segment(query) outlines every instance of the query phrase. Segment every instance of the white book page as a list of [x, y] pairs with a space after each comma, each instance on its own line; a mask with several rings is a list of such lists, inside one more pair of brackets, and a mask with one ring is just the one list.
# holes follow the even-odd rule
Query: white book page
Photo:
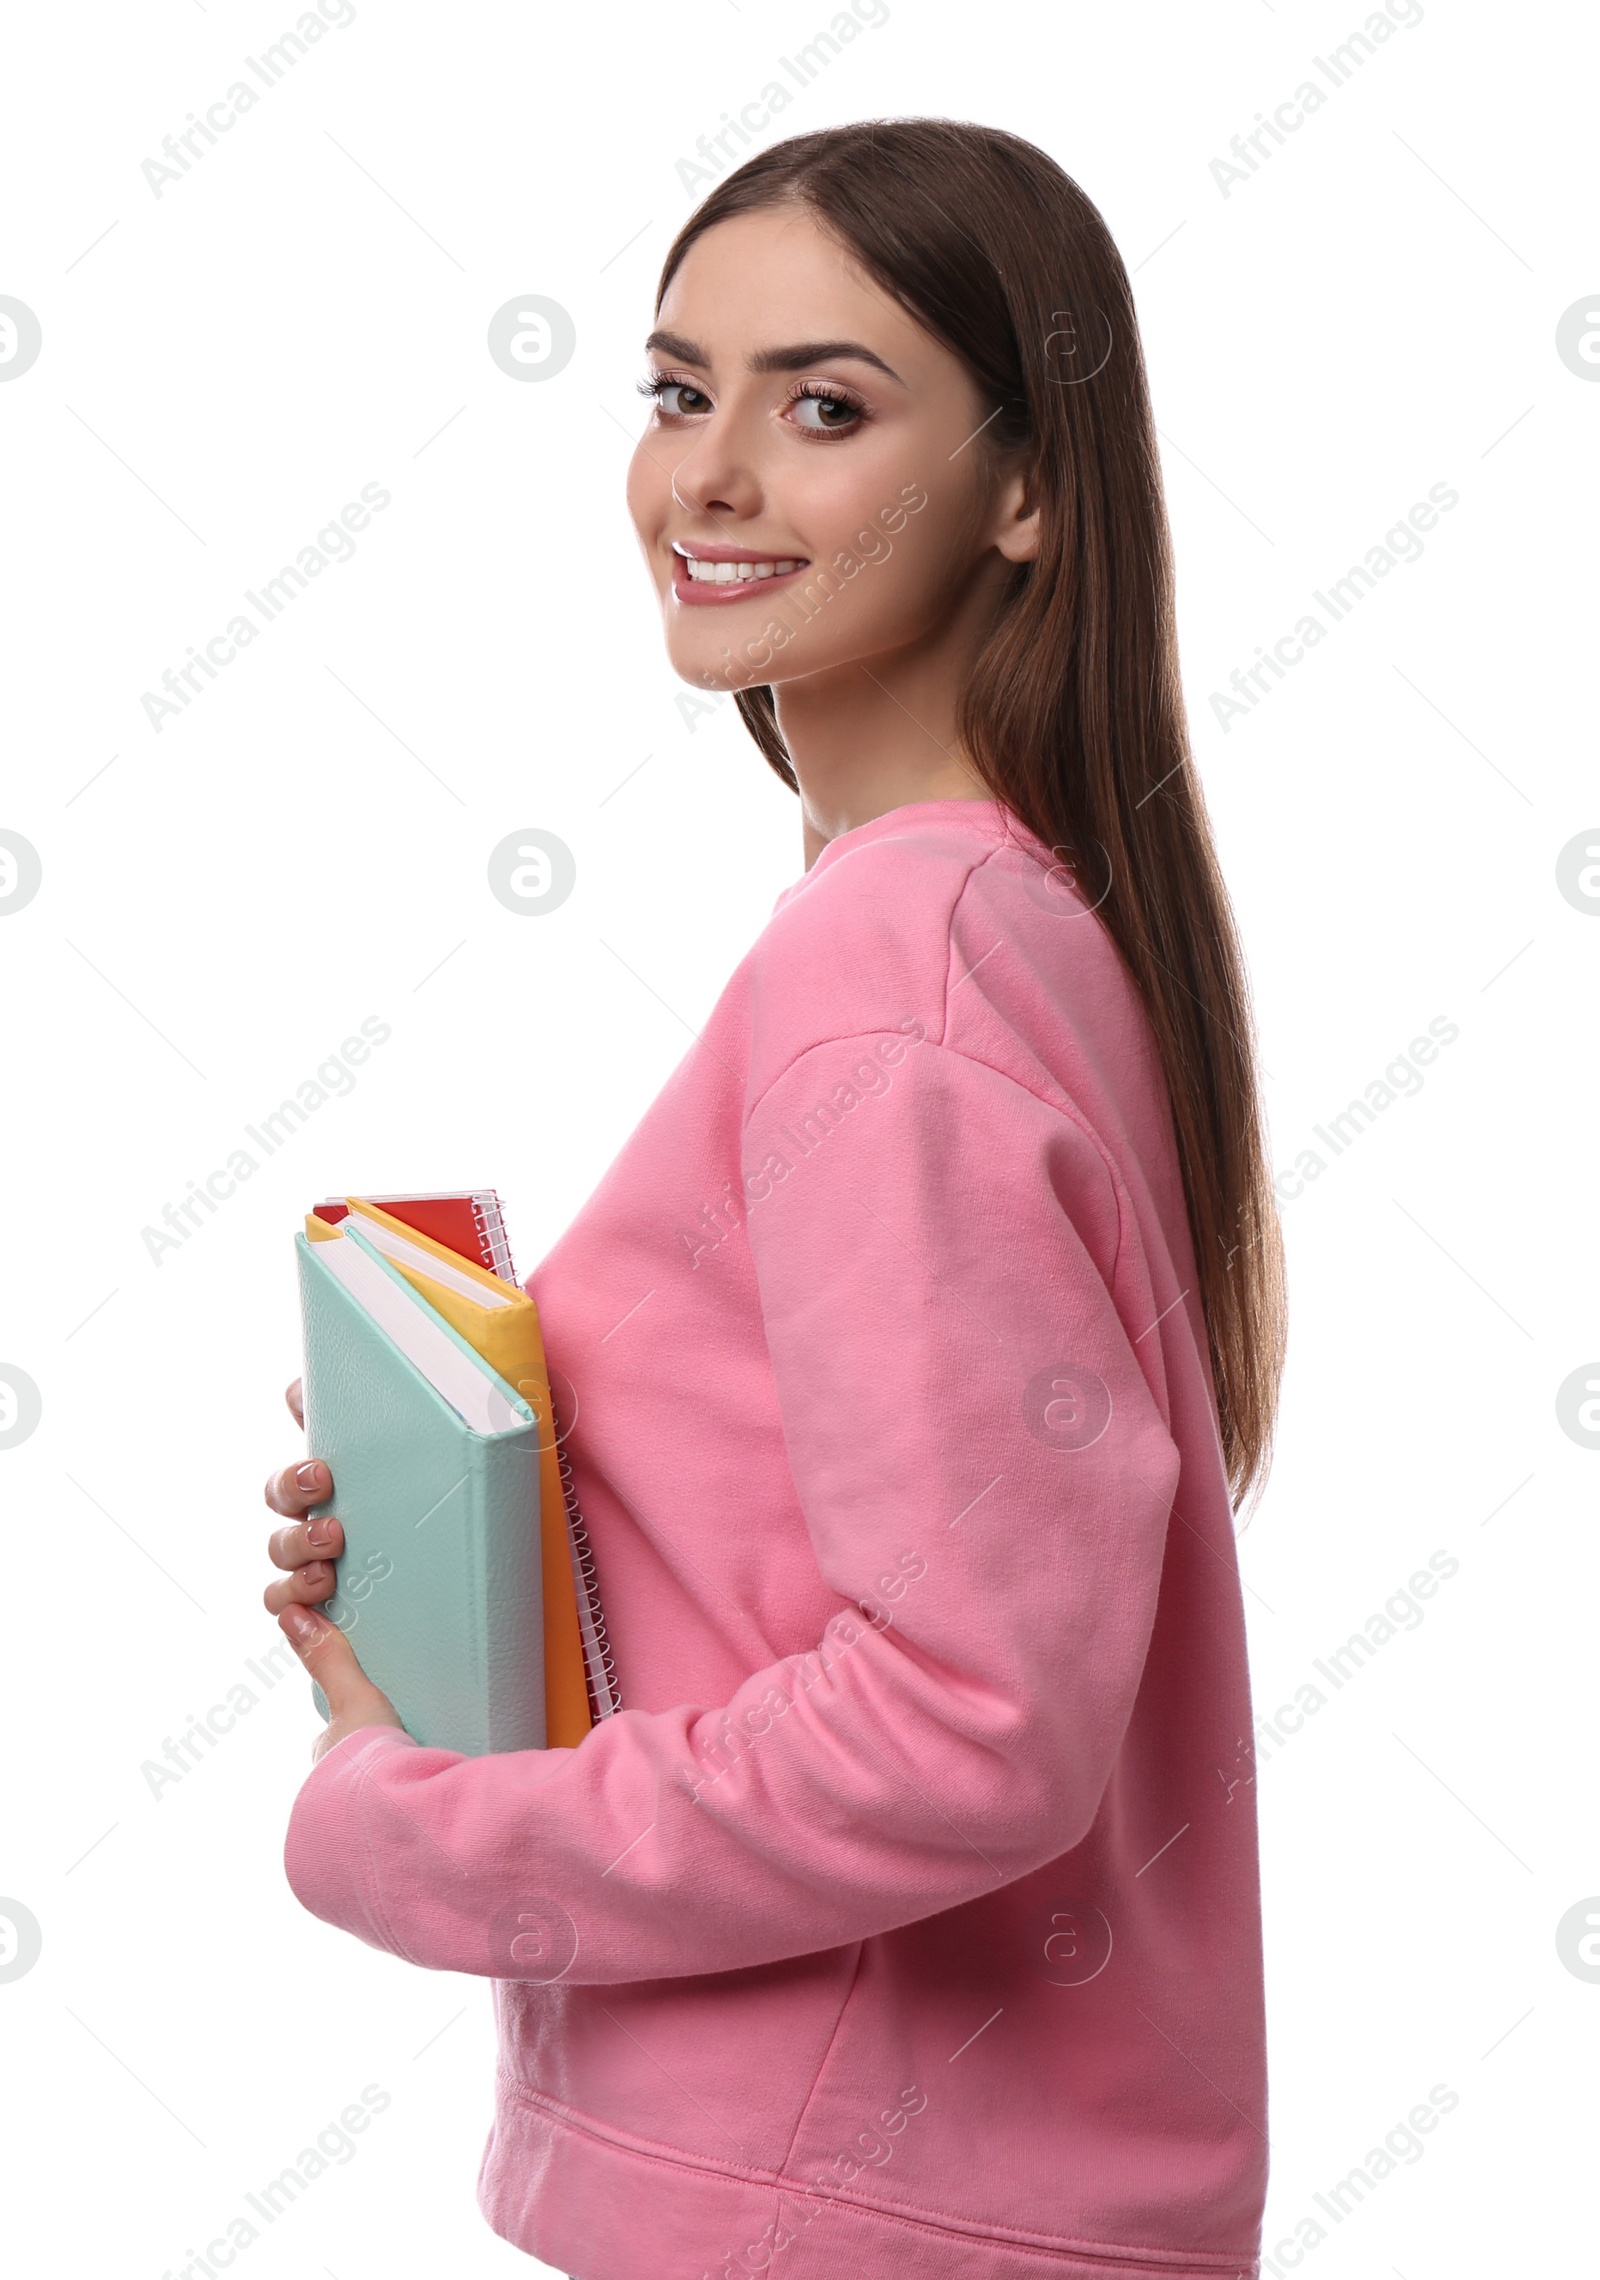
[[515, 1304], [511, 1293], [474, 1280], [471, 1276], [426, 1250], [419, 1244], [372, 1219], [352, 1206], [350, 1216], [365, 1238], [388, 1257], [429, 1277], [448, 1289], [486, 1308], [501, 1308]]
[[473, 1430], [488, 1435], [531, 1422], [512, 1407], [498, 1383], [449, 1337], [408, 1287], [393, 1280], [376, 1261], [366, 1256], [357, 1243], [341, 1239], [318, 1242], [317, 1255], [384, 1332]]

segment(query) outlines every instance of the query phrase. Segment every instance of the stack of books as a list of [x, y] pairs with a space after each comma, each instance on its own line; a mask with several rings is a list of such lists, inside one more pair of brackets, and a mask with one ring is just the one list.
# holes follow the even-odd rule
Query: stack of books
[[325, 1613], [349, 1636], [365, 1673], [388, 1697], [416, 1741], [469, 1754], [577, 1745], [594, 1722], [620, 1708], [592, 1558], [553, 1407], [537, 1307], [516, 1282], [498, 1198], [492, 1189], [454, 1193], [331, 1198], [313, 1207], [296, 1239], [304, 1337], [304, 1400], [308, 1453], [330, 1465], [335, 1494], [320, 1507], [342, 1523], [345, 1544]]

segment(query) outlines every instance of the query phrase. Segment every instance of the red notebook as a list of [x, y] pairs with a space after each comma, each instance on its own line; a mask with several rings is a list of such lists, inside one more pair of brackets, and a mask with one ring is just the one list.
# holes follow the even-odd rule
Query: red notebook
[[[516, 1280], [498, 1195], [493, 1189], [398, 1196], [374, 1194], [365, 1198], [404, 1223], [514, 1285]], [[333, 1225], [347, 1216], [348, 1206], [342, 1198], [332, 1198], [314, 1207], [316, 1216]]]

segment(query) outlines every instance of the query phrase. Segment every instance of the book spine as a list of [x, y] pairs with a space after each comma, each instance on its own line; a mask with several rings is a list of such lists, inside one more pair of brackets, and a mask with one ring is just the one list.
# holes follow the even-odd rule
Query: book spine
[[[542, 1653], [534, 1699], [528, 1695], [530, 1657], [518, 1651], [521, 1642], [543, 1632], [542, 1562], [526, 1557], [528, 1459], [536, 1461], [540, 1428], [536, 1421], [522, 1432], [488, 1439], [469, 1433], [463, 1455], [469, 1480], [468, 1539], [482, 1548], [482, 1563], [473, 1562], [482, 1583], [472, 1605], [476, 1648], [472, 1673], [474, 1741], [453, 1744], [471, 1756], [547, 1746], [548, 1736]], [[524, 1547], [513, 1557], [507, 1557], [514, 1543]], [[505, 1525], [513, 1514], [519, 1525]]]
[[587, 1529], [577, 1502], [572, 1470], [551, 1391], [552, 1428], [556, 1433], [557, 1460], [566, 1510], [592, 1722], [608, 1717], [622, 1706], [600, 1600], [596, 1569]]

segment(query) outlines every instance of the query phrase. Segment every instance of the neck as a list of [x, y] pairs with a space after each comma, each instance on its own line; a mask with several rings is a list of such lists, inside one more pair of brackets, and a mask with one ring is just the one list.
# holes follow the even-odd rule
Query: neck
[[919, 802], [946, 799], [987, 800], [995, 796], [970, 768], [953, 761], [922, 768], [897, 765], [893, 758], [874, 751], [871, 763], [862, 765], [859, 746], [852, 740], [847, 773], [804, 767], [794, 760], [802, 804], [804, 867], [809, 870], [825, 846], [835, 838], [896, 809]]
[[939, 799], [987, 800], [994, 796], [973, 765], [957, 730], [959, 699], [978, 642], [950, 642], [948, 627], [943, 639], [890, 655], [845, 665], [774, 686], [777, 719], [799, 786], [807, 870], [831, 839], [904, 805]]

